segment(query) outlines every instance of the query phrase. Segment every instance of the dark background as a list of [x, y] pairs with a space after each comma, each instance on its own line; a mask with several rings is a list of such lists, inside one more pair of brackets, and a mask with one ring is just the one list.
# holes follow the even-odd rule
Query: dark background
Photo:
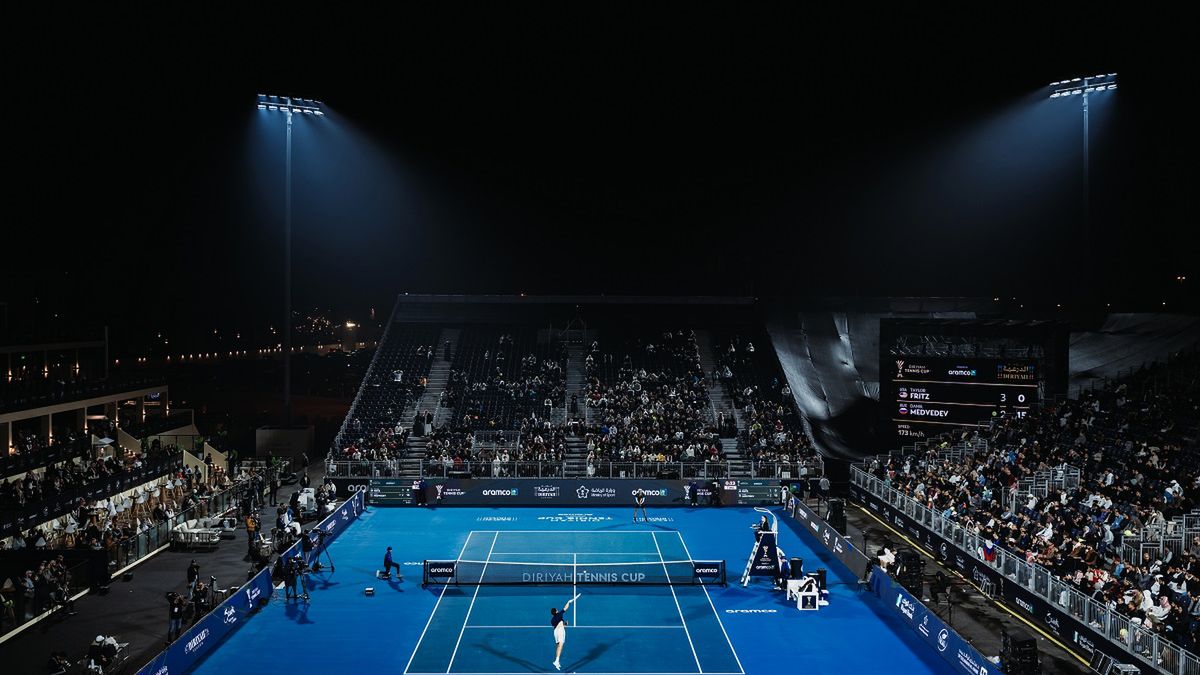
[[[739, 294], [774, 297], [962, 295], [1146, 309], [1191, 296], [1174, 277], [1195, 271], [1193, 180], [1186, 23], [1180, 16], [1133, 16], [1096, 3], [1054, 11], [1014, 7], [990, 16], [934, 7], [877, 16], [868, 6], [837, 17], [793, 6], [703, 12], [686, 6], [609, 3], [589, 7], [484, 9], [442, 5], [438, 17], [411, 10], [375, 15], [323, 6], [280, 5], [267, 14], [149, 13], [123, 10], [88, 16], [72, 12], [6, 22], [8, 223], [0, 290], [10, 332], [55, 324], [119, 326], [126, 341], [166, 330], [180, 345], [211, 329], [260, 333], [280, 320], [282, 250], [283, 118], [254, 109], [257, 92], [291, 94], [325, 100], [330, 116], [298, 120], [295, 129], [295, 308], [341, 321], [387, 311], [396, 292], [475, 293]], [[1051, 79], [1118, 70], [1121, 88], [1092, 104], [1092, 241], [1090, 254], [1082, 242], [1082, 125], [1078, 102], [1045, 99]]]

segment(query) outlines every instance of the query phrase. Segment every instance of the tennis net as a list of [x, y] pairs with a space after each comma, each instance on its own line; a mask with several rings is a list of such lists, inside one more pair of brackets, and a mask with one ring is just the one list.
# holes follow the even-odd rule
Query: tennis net
[[584, 585], [726, 585], [726, 561], [696, 561], [690, 560], [637, 562], [576, 563], [453, 560], [449, 561], [425, 560], [423, 567], [423, 585]]

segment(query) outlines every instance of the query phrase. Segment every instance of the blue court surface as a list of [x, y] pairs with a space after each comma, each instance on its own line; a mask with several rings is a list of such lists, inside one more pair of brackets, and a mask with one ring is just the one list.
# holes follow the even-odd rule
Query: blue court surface
[[[790, 519], [780, 516], [780, 546], [788, 557], [803, 557], [806, 569], [828, 568], [831, 603], [817, 612], [800, 612], [763, 579], [741, 588], [740, 577], [754, 542], [751, 526], [759, 516], [750, 508], [660, 509], [648, 523], [632, 523], [630, 509], [598, 508], [585, 512], [533, 507], [424, 509], [372, 507], [329, 548], [335, 568], [310, 577], [311, 603], [285, 600], [280, 590], [260, 614], [251, 618], [195, 670], [201, 674], [325, 672], [352, 672], [402, 674], [555, 672], [550, 607], [561, 607], [577, 592], [580, 596], [566, 614], [568, 625], [561, 672], [583, 673], [736, 675], [788, 671], [811, 673], [952, 673], [951, 669], [832, 559], [822, 559], [803, 539]], [[422, 587], [422, 560], [461, 560], [459, 577], [517, 581], [569, 571], [562, 585], [451, 585]], [[727, 560], [729, 586], [609, 584], [606, 579], [673, 577], [693, 560]], [[403, 566], [404, 581], [375, 578], [389, 544]], [[602, 583], [571, 583], [589, 577]]]

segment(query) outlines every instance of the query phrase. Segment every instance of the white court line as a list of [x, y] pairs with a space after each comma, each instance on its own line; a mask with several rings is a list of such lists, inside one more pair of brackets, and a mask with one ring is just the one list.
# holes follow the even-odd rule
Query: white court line
[[492, 556], [527, 555], [581, 555], [588, 556], [592, 555], [601, 556], [631, 556], [636, 555], [657, 556], [657, 552], [586, 552], [574, 554], [561, 551], [549, 552], [523, 552], [494, 552]]
[[[699, 672], [704, 672], [700, 663], [693, 643], [683, 615], [682, 610], [673, 586], [669, 586], [678, 611], [679, 615]], [[663, 558], [655, 533], [652, 530], [651, 534], [660, 558], [666, 577], [666, 579], [669, 583], [669, 572], [666, 566], [665, 558]]]
[[[414, 658], [437, 610], [440, 604], [442, 598], [449, 585], [448, 583], [442, 590], [425, 626], [422, 631], [412, 653], [404, 671], [407, 674]], [[473, 532], [469, 532], [468, 535], [460, 552], [458, 558], [461, 558], [469, 543]]]
[[[468, 622], [480, 589], [483, 584], [477, 584], [474, 593], [461, 629], [453, 651], [447, 668], [445, 672], [450, 673], [451, 669]], [[496, 532], [484, 563], [484, 567], [481, 573], [481, 583], [486, 572], [488, 561], [490, 561], [491, 553], [495, 546], [499, 532]]]
[[573, 599], [572, 604], [574, 608], [573, 613], [573, 620], [577, 628], [578, 626], [577, 609], [578, 605], [577, 598], [577, 580], [578, 554], [574, 554], [572, 586], [572, 593]]
[[[660, 625], [642, 626], [620, 625], [589, 625], [587, 626], [574, 626], [571, 628], [593, 629], [684, 629], [683, 625]], [[481, 628], [490, 629], [534, 629], [543, 630], [548, 626], [540, 625], [472, 625], [466, 627], [472, 629], [477, 629]]]
[[[648, 672], [618, 671], [607, 670], [598, 672], [602, 672], [608, 675], [697, 675], [696, 671], [684, 672]], [[529, 675], [530, 671], [524, 671], [522, 672], [495, 672], [473, 673], [457, 673], [454, 675]], [[710, 672], [703, 675], [745, 675], [745, 672]], [[429, 673], [415, 672], [408, 675], [446, 675], [442, 673]]]
[[[597, 530], [554, 530], [548, 529], [546, 530], [505, 530], [499, 531], [493, 530], [489, 531], [477, 530], [473, 530], [473, 532], [480, 533], [494, 533], [498, 532], [505, 533], [575, 533], [598, 534], [622, 534], [639, 535], [652, 534], [651, 532], [643, 531]], [[677, 530], [663, 530], [667, 532]]]
[[[744, 667], [741, 663], [736, 651], [720, 618], [720, 614], [716, 610], [706, 585], [701, 584], [701, 587], [706, 597], [722, 631], [740, 669], [744, 675]], [[691, 560], [692, 557], [680, 532], [675, 531], [680, 540], [686, 556]]]

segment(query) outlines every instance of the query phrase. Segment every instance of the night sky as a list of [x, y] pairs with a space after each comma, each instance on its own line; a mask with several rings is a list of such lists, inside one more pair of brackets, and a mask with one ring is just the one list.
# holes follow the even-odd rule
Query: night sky
[[[281, 294], [283, 119], [254, 109], [258, 92], [290, 94], [325, 100], [330, 116], [297, 121], [294, 139], [296, 308], [324, 307], [334, 319], [361, 317], [371, 305], [386, 311], [396, 292], [679, 294], [750, 294], [764, 297], [1014, 295], [1076, 302], [1080, 287], [1096, 288], [1093, 299], [1149, 300], [1177, 274], [1195, 271], [1192, 149], [1195, 137], [1183, 77], [1194, 63], [1183, 17], [1115, 15], [1092, 3], [1085, 18], [1014, 8], [993, 16], [911, 11], [873, 18], [868, 8], [838, 17], [804, 9], [707, 12], [644, 10], [635, 2], [548, 11], [448, 8], [438, 17], [412, 12], [378, 15], [284, 4], [267, 15], [67, 14], [9, 23], [6, 29], [9, 219], [0, 300], [10, 302], [9, 321], [50, 309], [76, 320], [186, 333], [194, 326], [248, 329], [277, 317]], [[1082, 247], [1082, 121], [1078, 103], [1046, 100], [1046, 84], [1066, 76], [1119, 71], [1120, 90], [1092, 100], [1092, 256]]]

